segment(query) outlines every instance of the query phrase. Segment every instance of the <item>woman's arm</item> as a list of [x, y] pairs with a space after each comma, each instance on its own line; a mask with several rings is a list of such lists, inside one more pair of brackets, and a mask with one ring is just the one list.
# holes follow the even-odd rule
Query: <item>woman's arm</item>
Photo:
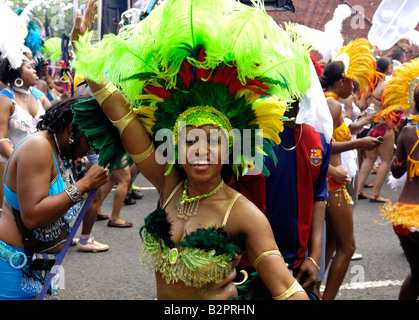
[[401, 131], [398, 138], [396, 151], [391, 163], [390, 169], [392, 174], [395, 179], [399, 178], [403, 176], [407, 169], [407, 152], [405, 148], [405, 144], [409, 134], [408, 130], [413, 128], [415, 137], [416, 137], [416, 131], [415, 127], [411, 128], [405, 126]]
[[9, 119], [12, 113], [13, 105], [10, 99], [6, 97], [0, 97], [0, 154], [8, 159], [13, 151], [13, 147], [11, 141], [7, 139], [8, 129], [8, 125]]
[[372, 150], [382, 144], [382, 141], [381, 141], [374, 137], [370, 136], [367, 136], [362, 138], [349, 141], [333, 141], [332, 144], [332, 154], [337, 154], [346, 151], [356, 149], [360, 149], [369, 151]]
[[328, 171], [327, 175], [331, 176], [335, 181], [342, 184], [347, 184], [345, 183], [352, 181], [348, 178], [347, 173], [347, 172], [341, 165], [335, 166], [329, 164]]
[[[244, 197], [240, 197], [237, 201], [231, 216], [229, 225], [238, 232], [240, 240], [241, 239], [250, 262], [254, 264], [261, 279], [274, 298], [280, 296], [295, 284], [296, 279], [291, 274], [287, 267], [283, 257], [278, 254], [278, 248], [274, 238], [270, 224], [261, 211], [252, 203]], [[308, 299], [305, 291], [301, 288], [302, 291], [297, 291], [286, 299]]]
[[377, 114], [375, 111], [373, 112], [365, 112], [365, 115], [353, 122], [349, 125], [349, 128], [353, 134], [354, 133], [357, 132], [359, 129], [366, 125], [370, 124], [374, 119]]
[[309, 256], [302, 264], [296, 278], [300, 283], [303, 279], [306, 282], [302, 283], [303, 288], [308, 291], [314, 290], [317, 282], [320, 262], [322, 250], [322, 242], [324, 229], [325, 217], [325, 213], [326, 207], [324, 201], [317, 201], [313, 203], [313, 210], [311, 227], [308, 246], [308, 252]]
[[[55, 195], [50, 196], [49, 192], [52, 170], [55, 166], [52, 153], [52, 149], [48, 141], [41, 137], [32, 137], [30, 143], [24, 143], [18, 148], [13, 157], [15, 160], [14, 164], [9, 164], [9, 171], [15, 170], [16, 174], [16, 178], [14, 183], [12, 178], [6, 180], [9, 187], [17, 193], [23, 222], [28, 229], [32, 229], [50, 224], [54, 222], [66, 212], [74, 203], [65, 191]], [[107, 170], [99, 167], [95, 172], [87, 173], [85, 177], [76, 182], [76, 186], [82, 194], [87, 192], [104, 184], [107, 180]], [[10, 173], [7, 177], [11, 177], [14, 173]]]
[[51, 103], [45, 95], [41, 97], [40, 100], [45, 110], [51, 106]]
[[[123, 95], [112, 86], [108, 87], [106, 83], [100, 84], [87, 80], [88, 85], [98, 101], [104, 112], [112, 122], [117, 122], [119, 127], [122, 141], [126, 150], [134, 161], [137, 167], [142, 173], [157, 189], [160, 192], [168, 179], [174, 180], [172, 184], [177, 182], [177, 173], [173, 169], [168, 177], [163, 174], [166, 172], [168, 163], [159, 164], [156, 159], [156, 151], [154, 151], [151, 138], [136, 117], [130, 115], [130, 107], [129, 103]], [[93, 26], [97, 18], [96, 14], [97, 4], [92, 0], [89, 1], [83, 20], [80, 11], [77, 12], [75, 21], [71, 36], [72, 42], [75, 42], [82, 35]]]

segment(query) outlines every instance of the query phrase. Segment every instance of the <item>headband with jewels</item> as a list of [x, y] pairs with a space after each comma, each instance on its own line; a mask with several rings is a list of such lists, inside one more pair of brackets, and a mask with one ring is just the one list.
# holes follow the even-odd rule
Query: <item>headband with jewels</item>
[[[288, 104], [310, 89], [309, 45], [303, 42], [294, 25], [288, 24], [280, 27], [266, 12], [261, 1], [253, 1], [253, 6], [244, 5], [234, 0], [167, 0], [151, 12], [149, 16], [136, 25], [129, 25], [121, 29], [119, 35], [107, 35], [97, 45], [90, 45], [91, 33], [86, 33], [75, 45], [79, 53], [73, 65], [85, 78], [98, 83], [110, 81], [120, 89], [143, 125], [153, 138], [160, 129], [171, 129], [175, 134], [173, 141], [177, 144], [177, 124], [182, 122], [197, 127], [204, 125], [214, 125], [226, 131], [233, 129], [241, 133], [244, 129], [262, 129], [264, 140], [262, 148], [254, 147], [252, 151], [273, 156], [272, 143], [280, 144], [279, 134], [283, 129], [283, 116]], [[233, 162], [245, 167], [252, 164], [248, 158], [238, 155], [242, 159]], [[87, 114], [85, 110], [76, 111], [77, 119]], [[95, 117], [86, 116], [87, 120], [93, 121]], [[156, 146], [163, 143], [155, 140]], [[256, 130], [251, 130], [255, 136]]]
[[393, 74], [393, 78], [388, 82], [382, 96], [382, 100], [383, 104], [382, 109], [378, 116], [384, 117], [390, 125], [395, 126], [400, 118], [395, 112], [409, 109], [414, 101], [414, 92], [419, 84], [419, 59], [414, 59], [409, 62], [404, 63], [401, 67], [395, 70]]

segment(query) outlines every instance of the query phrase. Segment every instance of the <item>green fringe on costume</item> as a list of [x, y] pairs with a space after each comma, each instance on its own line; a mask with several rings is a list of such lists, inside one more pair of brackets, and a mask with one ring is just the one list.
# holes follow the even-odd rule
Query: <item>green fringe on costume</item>
[[[140, 230], [140, 234], [144, 242], [141, 251], [140, 260], [144, 268], [160, 272], [168, 283], [182, 281], [188, 286], [199, 287], [212, 282], [218, 283], [233, 272], [232, 266], [232, 262], [238, 251], [237, 247], [228, 236], [222, 227], [220, 228], [199, 229], [185, 236], [183, 241], [175, 243], [171, 239], [171, 224], [167, 219], [167, 214], [164, 209], [158, 208], [145, 218], [145, 224]], [[178, 256], [175, 263], [171, 263], [170, 257], [171, 251], [175, 247], [179, 247]]]
[[112, 124], [105, 114], [104, 114], [95, 98], [91, 98], [72, 105], [73, 117], [73, 121], [88, 138], [91, 149], [99, 155], [99, 165], [105, 167], [109, 164], [110, 173], [112, 173], [115, 168], [121, 168], [121, 161], [126, 159], [126, 165], [128, 165], [132, 162], [127, 153], [119, 137], [119, 132]]

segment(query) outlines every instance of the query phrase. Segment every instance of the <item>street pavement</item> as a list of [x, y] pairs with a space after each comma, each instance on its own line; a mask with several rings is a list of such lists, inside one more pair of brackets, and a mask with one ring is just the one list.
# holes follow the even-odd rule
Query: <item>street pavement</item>
[[[144, 198], [133, 205], [123, 205], [121, 212], [121, 218], [132, 222], [135, 226], [131, 228], [111, 228], [107, 226], [107, 220], [95, 222], [92, 234], [97, 241], [108, 244], [110, 248], [107, 252], [95, 253], [87, 253], [77, 252], [75, 246], [70, 248], [62, 264], [62, 276], [64, 288], [59, 292], [59, 300], [151, 300], [156, 298], [156, 292], [154, 274], [143, 269], [139, 260], [140, 248], [142, 244], [138, 229], [143, 225], [144, 218], [156, 208], [158, 198], [155, 189], [140, 175], [135, 179], [135, 184], [141, 187]], [[355, 235], [357, 247], [356, 252], [362, 254], [362, 259], [351, 262], [343, 284], [337, 296], [337, 300], [396, 300], [403, 280], [409, 272], [409, 268], [397, 238], [392, 229], [391, 225], [377, 225], [374, 220], [381, 221], [377, 202], [373, 203], [368, 200], [359, 200], [354, 210], [354, 219]], [[398, 199], [399, 191], [393, 191], [385, 182], [382, 192], [383, 196], [389, 198], [394, 202]], [[113, 192], [105, 201], [102, 208], [103, 213], [111, 215]], [[370, 175], [369, 181], [374, 183], [375, 175]], [[371, 189], [365, 189], [368, 194]]]

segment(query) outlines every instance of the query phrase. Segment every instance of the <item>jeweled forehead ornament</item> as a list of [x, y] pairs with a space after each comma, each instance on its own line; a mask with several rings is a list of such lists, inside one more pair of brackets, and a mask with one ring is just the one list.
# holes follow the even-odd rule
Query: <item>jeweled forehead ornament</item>
[[[222, 113], [218, 110], [213, 107], [209, 106], [195, 106], [197, 107], [192, 107], [183, 112], [178, 118], [173, 129], [174, 135], [174, 139], [175, 145], [178, 145], [179, 139], [179, 135], [186, 125], [190, 125], [196, 128], [199, 128], [205, 125], [212, 125], [216, 127], [221, 129], [228, 138], [229, 133], [233, 128], [228, 118]], [[232, 147], [233, 141], [231, 136], [229, 143]]]

